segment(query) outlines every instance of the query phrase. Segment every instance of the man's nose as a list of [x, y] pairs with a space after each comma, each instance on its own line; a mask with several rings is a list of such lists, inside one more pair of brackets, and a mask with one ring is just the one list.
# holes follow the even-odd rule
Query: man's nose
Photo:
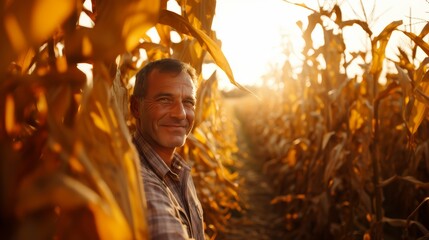
[[185, 119], [186, 117], [186, 112], [184, 106], [182, 102], [176, 102], [173, 107], [171, 111], [171, 116], [178, 119]]

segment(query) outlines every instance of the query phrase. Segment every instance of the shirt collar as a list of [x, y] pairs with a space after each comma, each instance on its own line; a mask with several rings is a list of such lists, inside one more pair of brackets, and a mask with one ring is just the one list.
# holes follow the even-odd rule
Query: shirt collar
[[182, 157], [178, 154], [174, 152], [171, 169], [162, 159], [137, 130], [133, 135], [133, 138], [138, 150], [139, 150], [140, 154], [145, 160], [146, 164], [148, 164], [159, 178], [164, 179], [166, 175], [170, 173], [173, 179], [179, 181], [186, 173], [190, 172], [190, 166], [186, 164]]

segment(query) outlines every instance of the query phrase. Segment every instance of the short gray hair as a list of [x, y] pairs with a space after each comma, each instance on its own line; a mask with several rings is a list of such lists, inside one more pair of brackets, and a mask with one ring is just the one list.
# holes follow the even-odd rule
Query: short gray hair
[[185, 72], [189, 74], [196, 89], [197, 84], [196, 83], [197, 79], [196, 70], [190, 65], [179, 60], [170, 58], [165, 58], [151, 62], [150, 62], [141, 69], [136, 75], [136, 79], [133, 94], [133, 96], [138, 97], [144, 97], [146, 94], [148, 86], [148, 82], [147, 80], [151, 72], [156, 69], [163, 73], [173, 73], [180, 74], [181, 72]]

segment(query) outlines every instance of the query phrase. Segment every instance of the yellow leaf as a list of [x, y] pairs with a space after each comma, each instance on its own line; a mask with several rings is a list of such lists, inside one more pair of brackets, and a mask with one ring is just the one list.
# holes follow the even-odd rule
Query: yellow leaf
[[10, 14], [8, 14], [4, 16], [5, 25], [5, 29], [10, 42], [15, 51], [17, 52], [21, 51], [27, 47], [28, 45], [27, 41], [24, 35], [24, 33], [19, 24], [17, 19], [14, 15]]
[[92, 44], [90, 40], [87, 36], [83, 36], [82, 41], [82, 55], [87, 57], [92, 55], [93, 51], [93, 49]]
[[429, 54], [429, 45], [422, 37], [418, 36], [413, 33], [404, 31], [402, 31], [402, 32], [416, 43], [428, 56]]
[[11, 1], [12, 3], [7, 7], [4, 19], [6, 32], [12, 46], [17, 53], [19, 53], [29, 47], [40, 43], [50, 37], [55, 30], [68, 18], [73, 11], [76, 5], [76, 0], [64, 0], [60, 1], [54, 0], [24, 0], [22, 1]]
[[296, 164], [297, 159], [296, 158], [297, 153], [296, 149], [292, 148], [293, 149], [290, 149], [287, 155], [287, 159], [288, 161], [286, 162], [290, 165], [288, 166], [294, 167]]
[[415, 133], [422, 122], [425, 116], [426, 108], [425, 104], [418, 101], [414, 98], [411, 98], [407, 105], [407, 112], [406, 110], [405, 118], [408, 129], [411, 134]]
[[86, 186], [79, 181], [62, 173], [55, 173], [53, 174], [46, 174], [42, 176], [38, 176], [34, 174], [26, 178], [21, 185], [19, 191], [17, 205], [17, 213], [22, 216], [29, 213], [42, 209], [48, 206], [58, 206], [64, 209], [73, 209], [91, 203], [95, 205], [101, 205], [101, 200], [99, 195], [91, 189]]
[[69, 164], [71, 168], [72, 169], [77, 172], [82, 173], [83, 173], [85, 169], [84, 168], [77, 158], [73, 156], [69, 158]]
[[371, 235], [369, 233], [365, 233], [363, 237], [363, 240], [371, 240]]
[[193, 133], [193, 135], [196, 139], [196, 140], [202, 144], [206, 144], [207, 142], [207, 140], [203, 132], [200, 128], [196, 128]]
[[47, 98], [47, 102], [49, 109], [49, 111], [52, 116], [55, 120], [59, 122], [63, 122], [64, 121], [70, 106], [71, 100], [71, 90], [70, 86], [64, 85], [53, 88], [52, 88], [47, 91], [45, 97]]
[[101, 130], [109, 134], [110, 134], [110, 127], [105, 123], [101, 117], [94, 112], [91, 112], [90, 115], [96, 127], [97, 127]]
[[322, 146], [322, 150], [325, 149], [330, 139], [334, 134], [335, 136], [335, 131], [330, 131], [332, 132], [325, 133], [323, 137]]
[[132, 235], [131, 233], [130, 226], [128, 225], [126, 220], [118, 206], [114, 204], [109, 205], [108, 209], [104, 208], [100, 208], [100, 206], [95, 204], [91, 204], [90, 207], [94, 215], [97, 228], [100, 239], [132, 239]]
[[179, 15], [173, 12], [165, 10], [162, 10], [160, 13], [159, 23], [171, 26], [177, 31], [186, 34], [190, 35], [196, 38], [202, 46], [205, 46], [211, 55], [218, 66], [225, 72], [229, 79], [231, 83], [238, 87], [249, 91], [244, 87], [237, 83], [234, 78], [232, 70], [230, 66], [219, 45], [205, 33], [202, 31], [193, 27], [186, 19]]
[[67, 61], [65, 56], [61, 56], [57, 58], [56, 59], [56, 66], [59, 73], [64, 73], [66, 72], [68, 67], [67, 65]]
[[382, 69], [383, 64], [385, 57], [385, 51], [389, 40], [392, 33], [398, 26], [402, 24], [402, 21], [394, 21], [384, 28], [382, 32], [376, 37], [372, 40], [372, 57], [373, 57], [371, 66], [370, 71], [373, 74], [379, 74]]
[[133, 1], [127, 9], [129, 14], [127, 14], [125, 19], [123, 25], [122, 35], [125, 40], [125, 47], [127, 51], [132, 51], [138, 44], [140, 39], [145, 32], [155, 24], [158, 19], [158, 16], [160, 8], [160, 1]]
[[72, 13], [74, 9], [76, 4], [74, 0], [39, 0], [34, 2], [33, 8], [31, 14], [30, 26], [31, 36], [33, 36], [33, 40], [37, 42], [45, 40], [49, 36], [50, 36], [55, 29], [59, 27], [66, 18]]
[[353, 134], [353, 132], [354, 132], [361, 127], [364, 122], [364, 120], [360, 113], [355, 109], [352, 109], [350, 114], [349, 121], [349, 127]]
[[27, 72], [31, 66], [30, 65], [32, 62], [33, 57], [35, 56], [35, 52], [33, 48], [32, 50], [31, 48], [23, 54], [20, 55], [17, 60], [16, 63], [21, 67], [22, 73], [27, 73]]
[[48, 110], [48, 106], [46, 98], [44, 93], [41, 93], [38, 97], [37, 104], [37, 108], [40, 114], [44, 115], [47, 114]]
[[16, 127], [15, 116], [15, 104], [12, 94], [11, 96], [10, 94], [6, 96], [5, 111], [5, 126], [6, 132], [10, 134], [13, 133]]

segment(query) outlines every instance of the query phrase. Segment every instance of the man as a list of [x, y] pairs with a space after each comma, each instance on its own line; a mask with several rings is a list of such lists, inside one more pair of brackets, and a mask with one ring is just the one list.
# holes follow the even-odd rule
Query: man
[[196, 96], [196, 79], [195, 70], [189, 65], [173, 59], [162, 59], [148, 64], [137, 73], [134, 91], [130, 101], [131, 114], [136, 118], [136, 130], [132, 138], [140, 156], [144, 186], [146, 196], [149, 233], [151, 239], [193, 239], [204, 240], [203, 223], [203, 214], [190, 173], [190, 168], [174, 150], [178, 147], [183, 146], [194, 124]]

